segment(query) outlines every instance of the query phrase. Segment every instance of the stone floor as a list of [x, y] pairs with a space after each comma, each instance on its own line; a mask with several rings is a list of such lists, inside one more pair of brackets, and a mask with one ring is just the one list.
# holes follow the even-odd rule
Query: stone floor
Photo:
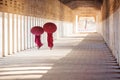
[[35, 48], [20, 52], [13, 55], [8, 56], [3, 58], [0, 58], [0, 80], [120, 80], [120, 70], [117, 63], [116, 62], [109, 49], [106, 45], [102, 38], [99, 34], [94, 33], [88, 34], [90, 33], [78, 34], [63, 38], [59, 38], [61, 39], [54, 41], [55, 45], [53, 49], [52, 50], [48, 50], [50, 49], [46, 47], [43, 47], [40, 49], [39, 50]]

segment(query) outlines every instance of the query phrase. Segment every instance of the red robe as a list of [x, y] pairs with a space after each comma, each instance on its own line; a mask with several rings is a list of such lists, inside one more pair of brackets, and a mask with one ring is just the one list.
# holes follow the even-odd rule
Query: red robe
[[51, 50], [53, 46], [53, 38], [52, 33], [47, 33], [48, 36], [47, 36], [48, 48], [49, 46]]
[[35, 35], [35, 43], [36, 43], [38, 48], [40, 48], [43, 44], [41, 42], [41, 35]]

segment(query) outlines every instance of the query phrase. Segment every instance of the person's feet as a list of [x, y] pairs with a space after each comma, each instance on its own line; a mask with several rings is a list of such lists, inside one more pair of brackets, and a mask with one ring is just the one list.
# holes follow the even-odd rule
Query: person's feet
[[50, 50], [52, 50], [52, 47], [50, 47]]
[[36, 48], [40, 49], [41, 46], [42, 48], [43, 44], [41, 42], [41, 45], [40, 45]]
[[37, 48], [40, 49], [40, 47]]

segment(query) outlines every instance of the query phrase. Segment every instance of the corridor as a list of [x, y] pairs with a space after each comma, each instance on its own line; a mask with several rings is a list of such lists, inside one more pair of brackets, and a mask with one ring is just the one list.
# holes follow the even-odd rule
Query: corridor
[[120, 0], [0, 0], [0, 80], [120, 80], [120, 22]]
[[0, 61], [0, 80], [120, 80], [120, 70], [118, 65], [115, 59], [107, 46], [104, 41], [100, 34], [96, 33], [82, 33], [80, 34], [76, 34], [63, 38], [58, 39], [60, 40], [55, 40], [55, 45], [53, 49], [51, 50], [50, 50], [46, 47], [42, 47], [41, 49], [37, 49], [37, 48], [30, 49], [16, 53], [16, 54], [1, 58]]

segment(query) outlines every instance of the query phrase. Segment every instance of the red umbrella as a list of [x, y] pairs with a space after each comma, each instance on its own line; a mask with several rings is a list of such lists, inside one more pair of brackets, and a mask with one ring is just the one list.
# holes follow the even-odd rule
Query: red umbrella
[[42, 35], [44, 31], [42, 27], [38, 26], [34, 26], [33, 28], [32, 26], [31, 33], [35, 35], [35, 43], [36, 43], [38, 48], [40, 48], [43, 44], [41, 42], [41, 33]]
[[44, 31], [47, 32], [47, 35], [48, 47], [50, 47], [51, 50], [53, 46], [53, 36], [52, 35], [57, 29], [56, 25], [53, 23], [49, 22], [43, 25], [43, 27]]
[[31, 33], [35, 35], [39, 35], [43, 33], [44, 31], [42, 27], [38, 26], [34, 26], [33, 28], [32, 26]]
[[44, 24], [43, 28], [45, 32], [46, 31], [48, 33], [54, 33], [57, 29], [56, 25], [53, 23], [49, 22], [45, 24]]

